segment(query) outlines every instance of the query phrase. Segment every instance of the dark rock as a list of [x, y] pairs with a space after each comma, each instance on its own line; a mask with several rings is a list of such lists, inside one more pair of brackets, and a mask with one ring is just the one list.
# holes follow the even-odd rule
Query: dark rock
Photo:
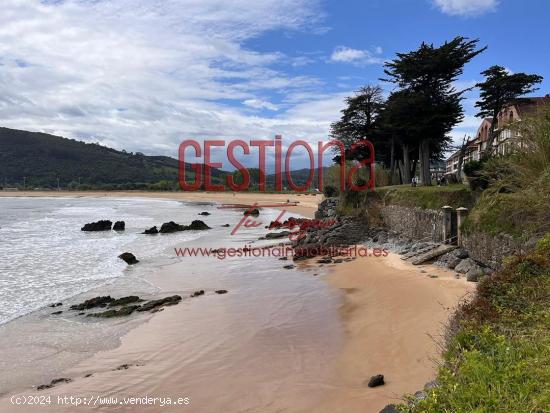
[[119, 306], [140, 302], [144, 301], [137, 296], [126, 296], [115, 300], [109, 303], [109, 307]]
[[88, 317], [94, 317], [109, 318], [116, 317], [127, 316], [131, 314], [135, 311], [141, 307], [138, 305], [127, 305], [129, 306], [124, 306], [121, 308], [117, 310], [113, 309], [102, 312], [96, 313], [88, 314]]
[[484, 271], [480, 268], [472, 268], [466, 273], [466, 277], [467, 281], [472, 282], [478, 282], [484, 275]]
[[291, 235], [291, 232], [289, 231], [282, 231], [280, 232], [275, 233], [271, 232], [266, 234], [265, 238], [268, 239], [275, 239], [287, 237]]
[[208, 216], [212, 214], [208, 213], [210, 212], [204, 211], [198, 214], [199, 215], [204, 216]]
[[317, 263], [324, 264], [332, 263], [332, 258], [329, 256], [325, 257], [324, 257], [316, 261]]
[[424, 390], [430, 390], [435, 388], [439, 386], [439, 384], [437, 380], [435, 380], [425, 383], [424, 388]]
[[244, 211], [243, 215], [248, 216], [248, 215], [253, 216], [259, 216], [260, 212], [258, 208], [253, 208], [255, 209], [249, 209], [245, 211]]
[[225, 224], [221, 225], [221, 227], [229, 227], [232, 225], [228, 224]]
[[424, 391], [416, 391], [418, 392], [414, 393], [414, 398], [418, 401], [419, 401], [423, 400], [427, 398], [427, 393]]
[[120, 231], [124, 231], [125, 229], [125, 222], [123, 221], [116, 221], [113, 227], [113, 230]]
[[53, 312], [50, 314], [54, 315], [58, 315], [63, 313], [63, 311], [55, 311], [57, 312]]
[[124, 252], [124, 253], [118, 256], [118, 258], [122, 259], [124, 261], [129, 265], [131, 265], [135, 264], [139, 262], [133, 254], [128, 252]]
[[57, 379], [53, 379], [49, 384], [45, 384], [37, 386], [36, 390], [43, 390], [51, 388], [61, 383], [68, 383], [72, 381], [72, 379], [68, 378], [59, 378]]
[[97, 307], [104, 307], [115, 299], [109, 296], [98, 296], [87, 300], [77, 305], [73, 305], [69, 308], [72, 310], [80, 310], [80, 311]]
[[470, 258], [466, 258], [461, 261], [454, 269], [457, 273], [465, 274], [472, 270], [476, 270], [481, 268], [480, 267], [474, 260]]
[[141, 312], [144, 311], [149, 311], [159, 307], [166, 306], [175, 305], [179, 303], [182, 299], [182, 297], [178, 295], [170, 296], [161, 299], [149, 301], [138, 308], [137, 311]]
[[189, 230], [205, 230], [212, 229], [202, 221], [200, 220], [195, 220], [186, 228]]
[[130, 367], [132, 366], [129, 364], [123, 364], [119, 366], [114, 370], [126, 370]]
[[226, 290], [221, 289], [223, 290], [216, 290], [215, 293], [218, 294], [224, 294], [228, 293], [228, 291]]
[[392, 404], [386, 406], [378, 413], [402, 413], [402, 411], [398, 410], [396, 406]]
[[55, 307], [62, 306], [62, 303], [60, 302], [56, 303], [54, 303], [49, 305], [49, 307], [53, 308]]
[[283, 257], [278, 258], [278, 260], [283, 260], [284, 261], [288, 260], [288, 257], [285, 256]]
[[204, 290], [200, 290], [193, 292], [191, 295], [191, 297], [195, 297], [200, 296], [205, 294]]
[[88, 378], [94, 375], [92, 374], [94, 373], [89, 373], [85, 375], [84, 378]]
[[338, 264], [343, 262], [344, 260], [340, 258], [339, 259], [335, 259], [333, 262], [333, 263]]
[[178, 224], [173, 221], [169, 221], [171, 222], [163, 223], [159, 232], [162, 233], [172, 233], [180, 231], [184, 231], [187, 227], [183, 225]]
[[287, 269], [292, 269], [296, 267], [293, 265], [286, 265], [282, 268]]
[[379, 375], [372, 376], [369, 380], [367, 384], [369, 388], [377, 387], [385, 384], [384, 381], [384, 376], [381, 374], [377, 374]]
[[112, 222], [108, 220], [101, 220], [99, 221], [85, 224], [81, 229], [83, 231], [104, 231], [111, 230]]
[[84, 312], [80, 312], [80, 313], [77, 314], [79, 315], [85, 315], [85, 313]]
[[150, 228], [145, 230], [143, 233], [144, 234], [158, 234], [159, 232], [156, 226], [154, 226]]
[[469, 257], [469, 255], [468, 251], [463, 248], [459, 248], [453, 251], [453, 252], [456, 257], [460, 259], [464, 259]]

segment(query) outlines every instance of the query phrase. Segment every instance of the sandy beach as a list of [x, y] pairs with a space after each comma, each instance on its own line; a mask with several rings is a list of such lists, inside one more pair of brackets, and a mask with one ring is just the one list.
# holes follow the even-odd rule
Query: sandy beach
[[[30, 389], [19, 394], [45, 396], [76, 395], [89, 397], [156, 396], [190, 399], [189, 404], [142, 406], [94, 406], [93, 411], [210, 412], [314, 412], [376, 413], [387, 404], [398, 402], [403, 394], [416, 392], [435, 376], [443, 327], [453, 308], [472, 291], [475, 285], [454, 277], [454, 273], [428, 265], [415, 267], [392, 254], [383, 258], [367, 257], [324, 267], [329, 270], [325, 280], [341, 301], [334, 320], [327, 315], [327, 327], [343, 330], [344, 340], [338, 355], [325, 366], [312, 359], [297, 358], [293, 371], [286, 370], [274, 359], [272, 363], [254, 364], [258, 346], [232, 347], [233, 340], [227, 340], [228, 346], [218, 350], [220, 357], [231, 357], [231, 363], [222, 364], [217, 359], [202, 360], [210, 365], [210, 374], [205, 375], [198, 362], [208, 346], [197, 348], [199, 344], [189, 332], [205, 323], [213, 331], [230, 336], [248, 332], [228, 330], [223, 316], [225, 301], [210, 299], [208, 306], [202, 307], [201, 318], [191, 318], [189, 309], [195, 302], [175, 306], [158, 313], [123, 336], [117, 348], [99, 352], [65, 371], [61, 377], [72, 377], [73, 381], [40, 392]], [[288, 200], [299, 202], [299, 207], [289, 207], [287, 212], [312, 217], [322, 196], [275, 194], [171, 193], [120, 192], [53, 192], [0, 192], [0, 196], [145, 197], [233, 203], [276, 203]], [[161, 269], [154, 277], [164, 291], [178, 290], [178, 264]], [[275, 331], [267, 337], [255, 338], [249, 344], [262, 340], [262, 346], [276, 348], [279, 340], [289, 340], [289, 335], [281, 336]], [[0, 399], [0, 412], [29, 411], [28, 406], [14, 406], [7, 395]], [[40, 411], [86, 411], [90, 406], [40, 406]], [[375, 374], [385, 374], [386, 385], [373, 389], [367, 388], [365, 381]], [[311, 353], [324, 354], [324, 350], [313, 333], [308, 343], [296, 343], [306, 345]], [[318, 264], [308, 262], [299, 264], [297, 271], [308, 277]], [[285, 377], [292, 374], [300, 376], [300, 385], [285, 382]], [[265, 401], [262, 409], [256, 409], [258, 399]], [[290, 349], [295, 343], [285, 343]], [[280, 355], [288, 359], [293, 354]], [[330, 377], [320, 381], [315, 377]]]

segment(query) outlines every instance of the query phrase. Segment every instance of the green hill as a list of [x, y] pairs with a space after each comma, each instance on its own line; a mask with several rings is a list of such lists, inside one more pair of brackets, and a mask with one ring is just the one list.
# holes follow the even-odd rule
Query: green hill
[[[147, 156], [140, 153], [130, 153], [109, 148], [93, 143], [87, 143], [52, 135], [5, 128], [0, 128], [0, 186], [23, 187], [24, 183], [27, 188], [54, 188], [59, 183], [62, 188], [89, 189], [93, 188], [116, 189], [176, 189], [178, 185], [178, 160], [164, 156]], [[220, 170], [213, 170], [213, 182], [218, 182], [227, 174]], [[186, 164], [186, 171], [190, 171], [190, 166]]]

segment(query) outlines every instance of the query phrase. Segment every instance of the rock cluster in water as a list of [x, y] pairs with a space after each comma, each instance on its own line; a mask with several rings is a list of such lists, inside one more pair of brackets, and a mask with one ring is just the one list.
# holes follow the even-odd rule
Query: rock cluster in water
[[85, 224], [81, 229], [83, 231], [107, 231], [111, 230], [112, 224], [113, 223], [109, 220], [101, 220], [99, 221]]
[[123, 297], [116, 299], [110, 296], [100, 296], [89, 299], [79, 304], [72, 305], [69, 309], [79, 311], [108, 307], [110, 309], [100, 312], [93, 312], [86, 315], [92, 317], [109, 318], [114, 317], [127, 316], [131, 314], [135, 311], [141, 312], [154, 310], [160, 307], [178, 304], [183, 298], [178, 295], [169, 296], [164, 298], [148, 301], [143, 304], [138, 304], [146, 301], [138, 296], [133, 295]]

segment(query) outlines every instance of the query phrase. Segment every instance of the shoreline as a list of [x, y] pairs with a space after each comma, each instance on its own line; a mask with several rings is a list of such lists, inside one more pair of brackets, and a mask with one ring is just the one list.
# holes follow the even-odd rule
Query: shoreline
[[[413, 393], [435, 377], [435, 361], [440, 358], [436, 340], [455, 305], [476, 286], [463, 280], [457, 280], [450, 271], [428, 265], [416, 267], [400, 260], [396, 253], [384, 258], [363, 258], [324, 267], [329, 270], [326, 281], [335, 294], [342, 294], [339, 313], [345, 336], [342, 351], [336, 358], [334, 376], [329, 383], [322, 383], [323, 391], [314, 407], [319, 412], [377, 412], [388, 404], [398, 402], [404, 393]], [[161, 342], [156, 338], [178, 325], [177, 315], [182, 316], [182, 304], [171, 309], [154, 315], [122, 336], [118, 347], [97, 353], [67, 371], [71, 374], [81, 376], [94, 365], [105, 366], [105, 359], [116, 365], [139, 365], [140, 361], [134, 355], [170, 349], [170, 354], [178, 353], [178, 344]], [[148, 375], [154, 382], [146, 383], [140, 382], [139, 377], [148, 366], [136, 369], [138, 376], [129, 370], [117, 371], [100, 371], [89, 378], [76, 380], [39, 394], [113, 394], [115, 389], [129, 389], [135, 394], [175, 393], [184, 372], [169, 366], [170, 357], [164, 359], [160, 358]], [[205, 202], [283, 202], [288, 199], [300, 202], [299, 207], [289, 207], [289, 214], [295, 212], [307, 217], [312, 217], [322, 196], [247, 193], [234, 195], [218, 193], [95, 192], [19, 192], [0, 192], [0, 196], [41, 197], [140, 197]], [[367, 388], [363, 382], [376, 374], [384, 374], [387, 385], [372, 389]], [[163, 290], [170, 290], [170, 275], [163, 277], [154, 275]], [[296, 406], [292, 411], [301, 412], [311, 411], [311, 406]], [[316, 267], [312, 260], [298, 266], [298, 272], [305, 267]], [[4, 397], [0, 402], [0, 412], [9, 407]], [[157, 407], [148, 407], [147, 411], [168, 411]], [[136, 340], [137, 335], [148, 339]], [[201, 412], [200, 404], [194, 406]], [[59, 405], [51, 411], [60, 410]], [[427, 277], [428, 273], [438, 278]]]

